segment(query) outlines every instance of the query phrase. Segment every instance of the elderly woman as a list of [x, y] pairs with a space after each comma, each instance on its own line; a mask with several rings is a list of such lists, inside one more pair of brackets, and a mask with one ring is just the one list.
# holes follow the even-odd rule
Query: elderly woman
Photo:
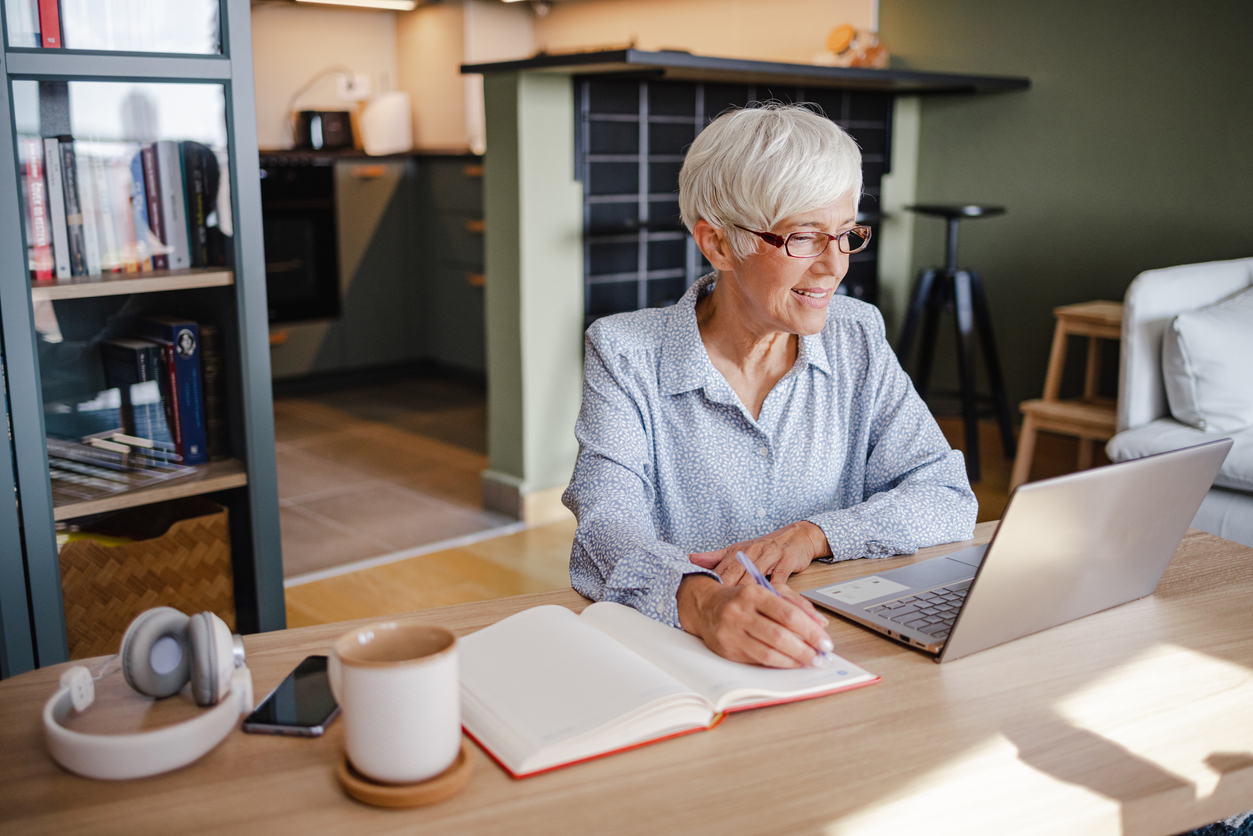
[[[682, 219], [715, 271], [696, 282], [675, 306], [601, 318], [587, 332], [583, 404], [575, 430], [581, 449], [564, 501], [578, 519], [570, 569], [573, 588], [594, 599], [617, 601], [702, 638], [715, 652], [734, 660], [783, 668], [811, 664], [819, 651], [831, 649], [823, 617], [785, 582], [812, 562], [886, 556], [971, 537], [977, 509], [960, 454], [950, 448], [886, 342], [883, 320], [875, 307], [835, 293], [853, 254], [866, 245], [871, 231], [855, 222], [862, 181], [859, 149], [837, 125], [803, 107], [770, 105], [728, 112], [712, 122], [692, 143], [679, 178]], [[740, 549], [771, 579], [782, 598], [753, 583], [734, 559]]]

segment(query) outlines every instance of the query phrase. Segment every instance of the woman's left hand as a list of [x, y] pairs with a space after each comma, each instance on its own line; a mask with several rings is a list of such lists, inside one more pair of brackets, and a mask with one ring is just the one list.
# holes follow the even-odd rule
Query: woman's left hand
[[819, 526], [807, 521], [799, 521], [758, 538], [738, 543], [716, 551], [690, 554], [689, 559], [693, 564], [712, 570], [720, 576], [725, 585], [750, 585], [755, 583], [736, 560], [736, 551], [743, 551], [762, 573], [776, 583], [786, 583], [790, 575], [803, 571], [817, 557], [829, 556], [831, 552], [825, 536]]

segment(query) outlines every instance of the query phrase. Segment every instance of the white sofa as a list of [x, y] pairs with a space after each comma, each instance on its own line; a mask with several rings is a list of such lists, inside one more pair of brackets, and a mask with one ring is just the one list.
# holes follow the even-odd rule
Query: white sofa
[[1253, 547], [1253, 425], [1233, 432], [1206, 432], [1172, 418], [1162, 368], [1162, 348], [1165, 331], [1179, 314], [1207, 307], [1239, 295], [1253, 286], [1253, 257], [1148, 271], [1139, 275], [1128, 288], [1124, 305], [1117, 433], [1105, 447], [1111, 461], [1124, 461], [1224, 437], [1232, 437], [1235, 443], [1193, 522], [1194, 527]]

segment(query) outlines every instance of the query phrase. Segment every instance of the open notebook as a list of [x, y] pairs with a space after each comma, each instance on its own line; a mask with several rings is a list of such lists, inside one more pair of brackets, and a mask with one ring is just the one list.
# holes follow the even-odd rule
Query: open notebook
[[879, 681], [878, 677], [838, 657], [822, 669], [779, 670], [728, 661], [714, 654], [697, 638], [653, 620], [626, 606], [604, 602], [591, 605], [580, 616], [561, 606], [543, 606], [526, 610], [459, 640], [462, 716], [466, 731], [516, 779], [718, 724], [724, 713], [815, 697]]

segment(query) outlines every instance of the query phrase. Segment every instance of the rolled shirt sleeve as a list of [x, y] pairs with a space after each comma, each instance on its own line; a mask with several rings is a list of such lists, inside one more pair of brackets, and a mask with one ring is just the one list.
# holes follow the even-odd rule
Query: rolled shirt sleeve
[[687, 554], [712, 550], [760, 536], [797, 520], [809, 520], [823, 529], [836, 560], [914, 552], [920, 547], [971, 537], [977, 505], [966, 478], [962, 455], [950, 448], [888, 346], [878, 309], [845, 297], [834, 298], [823, 333], [800, 338], [797, 362], [765, 399], [760, 415], [753, 419], [707, 357], [695, 321], [695, 302], [713, 283], [707, 275], [672, 308], [641, 311], [600, 319], [587, 333], [582, 407], [575, 429], [581, 450], [564, 501], [578, 520], [570, 567], [572, 586], [587, 597], [624, 603], [662, 622], [678, 626], [676, 594], [681, 578], [694, 572], [717, 576], [690, 563]]

